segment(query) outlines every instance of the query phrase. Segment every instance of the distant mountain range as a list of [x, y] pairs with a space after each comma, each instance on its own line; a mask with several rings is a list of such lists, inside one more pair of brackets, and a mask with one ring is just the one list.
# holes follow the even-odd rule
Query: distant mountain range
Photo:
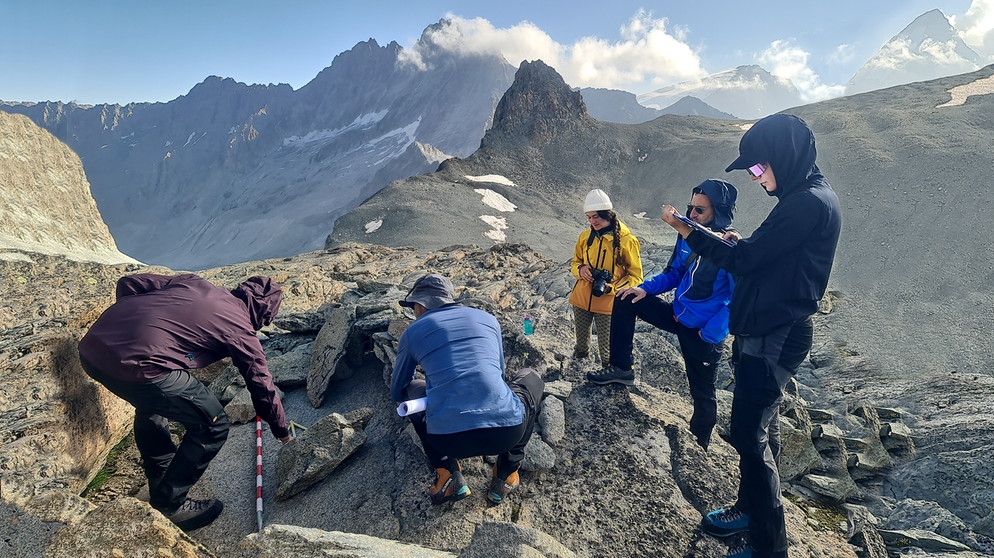
[[667, 107], [688, 96], [696, 97], [708, 105], [720, 111], [732, 114], [739, 118], [756, 119], [779, 111], [789, 107], [805, 104], [795, 86], [787, 79], [773, 75], [759, 66], [747, 65], [710, 75], [700, 80], [683, 82], [655, 90], [638, 96], [638, 102], [646, 107], [660, 109]]
[[[409, 63], [411, 53], [394, 42], [382, 47], [372, 38], [335, 57], [331, 65], [296, 92], [289, 85], [246, 85], [227, 78], [210, 76], [185, 95], [167, 103], [83, 106], [72, 103], [0, 103], [0, 110], [26, 115], [78, 153], [100, 211], [121, 251], [139, 260], [183, 270], [286, 255], [318, 248], [338, 219], [393, 181], [433, 171], [448, 157], [467, 157], [479, 147], [499, 101], [512, 82], [515, 69], [499, 54], [461, 56], [432, 43], [433, 30], [452, 24], [444, 20], [428, 27], [416, 46], [420, 64]], [[641, 123], [669, 114], [752, 119], [804, 104], [795, 86], [757, 66], [740, 66], [697, 81], [677, 84], [638, 96], [622, 91], [586, 88], [579, 91], [590, 115], [605, 122]], [[890, 42], [853, 77], [853, 90], [943, 75], [977, 67], [977, 57], [958, 40], [940, 11], [926, 13]], [[900, 44], [921, 55], [887, 66], [885, 53], [901, 50]], [[938, 56], [927, 56], [940, 46], [963, 62], [963, 67]]]
[[182, 270], [298, 253], [319, 248], [336, 219], [393, 180], [431, 171], [445, 158], [472, 154], [489, 125], [495, 106], [512, 81], [514, 68], [499, 55], [459, 56], [423, 44], [421, 66], [405, 63], [398, 43], [381, 46], [371, 39], [339, 55], [310, 82], [295, 92], [288, 85], [252, 86], [213, 76], [171, 102], [87, 106], [59, 103], [0, 104], [0, 110], [26, 115], [79, 153], [100, 211], [122, 252], [141, 260]]
[[697, 98], [692, 96], [686, 96], [681, 98], [674, 103], [662, 109], [649, 108], [639, 103], [635, 95], [626, 91], [597, 88], [583, 88], [579, 91], [586, 105], [588, 113], [596, 119], [608, 122], [635, 124], [649, 121], [666, 114], [671, 114], [685, 116], [705, 116], [718, 119], [737, 119], [734, 115], [720, 111]]

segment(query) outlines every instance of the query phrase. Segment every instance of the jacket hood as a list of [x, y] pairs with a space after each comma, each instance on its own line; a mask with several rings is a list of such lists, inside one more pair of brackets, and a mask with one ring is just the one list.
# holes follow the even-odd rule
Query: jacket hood
[[270, 324], [276, 316], [282, 301], [282, 290], [279, 284], [268, 277], [260, 276], [253, 276], [240, 284], [230, 292], [246, 304], [253, 327], [257, 331]]
[[815, 137], [805, 122], [797, 116], [786, 114], [775, 114], [757, 121], [741, 138], [739, 146], [739, 156], [726, 168], [726, 172], [738, 169], [745, 169], [757, 163], [767, 163], [772, 167], [778, 188], [771, 195], [782, 197], [798, 188], [812, 178], [821, 174], [815, 163], [816, 157]]
[[708, 225], [710, 229], [720, 230], [726, 230], [731, 226], [733, 218], [733, 213], [737, 196], [737, 190], [732, 184], [718, 179], [707, 179], [694, 188], [694, 192], [699, 191], [708, 197], [712, 204], [714, 211], [714, 220]]

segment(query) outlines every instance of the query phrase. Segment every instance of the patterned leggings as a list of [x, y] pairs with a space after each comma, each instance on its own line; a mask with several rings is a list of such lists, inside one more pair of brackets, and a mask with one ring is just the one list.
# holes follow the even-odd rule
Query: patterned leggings
[[607, 367], [610, 363], [610, 343], [611, 315], [594, 313], [574, 306], [574, 311], [576, 339], [575, 353], [577, 357], [583, 357], [589, 354], [589, 349], [592, 323], [596, 323], [598, 346], [602, 366]]

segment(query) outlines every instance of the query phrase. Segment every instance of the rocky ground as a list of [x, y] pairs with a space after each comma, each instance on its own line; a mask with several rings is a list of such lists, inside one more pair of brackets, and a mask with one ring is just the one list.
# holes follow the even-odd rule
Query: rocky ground
[[[1, 384], [6, 399], [3, 432], [16, 438], [0, 454], [5, 516], [11, 519], [4, 555], [74, 556], [84, 547], [119, 548], [127, 555], [144, 555], [153, 548], [191, 556], [325, 556], [329, 548], [366, 548], [369, 556], [415, 555], [518, 556], [525, 546], [548, 556], [722, 556], [725, 546], [695, 529], [703, 512], [733, 500], [736, 480], [735, 451], [719, 437], [726, 430], [731, 392], [721, 390], [718, 436], [706, 453], [694, 443], [687, 426], [691, 410], [679, 352], [667, 334], [642, 326], [636, 338], [639, 383], [632, 389], [587, 386], [582, 377], [596, 362], [572, 360], [572, 320], [565, 300], [571, 284], [565, 264], [543, 258], [522, 245], [452, 247], [436, 253], [350, 244], [336, 249], [203, 271], [205, 278], [230, 286], [252, 274], [269, 274], [284, 285], [286, 301], [265, 343], [291, 419], [310, 427], [330, 414], [371, 409], [362, 444], [326, 478], [286, 500], [276, 500], [278, 444], [265, 432], [265, 535], [257, 537], [254, 501], [254, 425], [238, 425], [194, 493], [224, 499], [227, 508], [217, 522], [188, 536], [175, 532], [144, 504], [139, 465], [125, 427], [108, 429], [104, 448], [93, 447], [90, 468], [60, 468], [59, 419], [35, 425], [17, 417], [18, 409], [57, 416], [65, 410], [64, 389], [51, 385], [63, 360], [41, 358], [52, 345], [36, 339], [75, 337], [107, 306], [114, 279], [135, 268], [78, 264], [31, 254], [34, 263], [2, 261], [4, 276], [23, 277], [14, 304], [5, 298], [4, 315], [14, 323], [0, 334], [6, 366], [31, 379], [34, 395], [8, 376]], [[951, 376], [945, 381], [895, 383], [868, 358], [839, 343], [834, 320], [847, 298], [828, 297], [817, 321], [819, 339], [783, 410], [782, 424], [787, 450], [782, 461], [792, 556], [874, 556], [957, 552], [964, 556], [991, 551], [991, 531], [981, 439], [990, 439], [977, 415], [992, 388], [980, 378]], [[481, 497], [491, 466], [481, 458], [464, 463], [473, 497], [458, 503], [434, 508], [425, 497], [431, 474], [408, 426], [396, 416], [386, 385], [394, 340], [408, 319], [395, 302], [425, 269], [448, 274], [469, 303], [495, 313], [502, 325], [509, 370], [528, 365], [539, 369], [550, 386], [543, 415], [562, 417], [560, 425], [544, 424], [520, 488], [504, 506], [488, 507]], [[125, 440], [113, 456], [107, 481], [78, 498], [118, 440]], [[226, 373], [214, 370], [205, 376], [217, 393], [235, 393], [224, 388]], [[646, 247], [646, 261], [662, 262], [669, 247]], [[520, 322], [526, 313], [535, 319], [535, 335], [523, 336]], [[18, 440], [31, 440], [36, 453], [28, 461]], [[722, 389], [731, 385], [727, 366], [719, 379]], [[98, 524], [116, 524], [116, 531], [98, 530]]]

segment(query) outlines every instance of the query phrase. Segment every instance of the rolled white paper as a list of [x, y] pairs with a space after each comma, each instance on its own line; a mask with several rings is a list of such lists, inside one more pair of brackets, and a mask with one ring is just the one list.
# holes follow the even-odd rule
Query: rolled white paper
[[423, 411], [426, 409], [427, 398], [425, 397], [420, 398], [403, 402], [398, 406], [397, 411], [398, 415], [402, 417], [415, 413]]

